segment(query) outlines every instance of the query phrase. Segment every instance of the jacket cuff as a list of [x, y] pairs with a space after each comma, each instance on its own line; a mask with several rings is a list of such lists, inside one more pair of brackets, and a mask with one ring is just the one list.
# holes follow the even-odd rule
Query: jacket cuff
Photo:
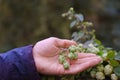
[[[23, 65], [21, 65], [25, 68], [23, 69], [27, 72], [25, 72], [28, 77], [28, 80], [39, 80], [40, 78], [39, 73], [37, 71], [34, 60], [32, 51], [33, 47], [33, 45], [29, 45], [29, 46], [22, 47], [20, 51], [21, 55], [21, 60]], [[25, 75], [24, 72], [23, 70], [23, 74]], [[19, 52], [19, 51], [18, 50], [18, 52]]]
[[10, 80], [40, 80], [41, 78], [41, 77], [37, 71], [34, 60], [32, 52], [33, 46], [34, 45], [30, 45], [28, 46], [22, 47], [14, 49], [10, 51], [9, 51], [6, 53], [2, 55], [2, 58], [7, 67], [8, 76], [7, 75], [5, 76], [10, 78], [8, 79]]

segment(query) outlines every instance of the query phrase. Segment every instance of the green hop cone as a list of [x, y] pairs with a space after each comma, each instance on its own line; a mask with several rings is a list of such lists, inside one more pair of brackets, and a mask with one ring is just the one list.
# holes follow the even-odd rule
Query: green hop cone
[[94, 53], [98, 53], [100, 50], [91, 43], [92, 44], [87, 45], [90, 47], [88, 49], [87, 47], [87, 52]]
[[83, 43], [82, 45], [81, 43], [77, 45], [77, 51], [80, 52], [85, 52], [86, 50], [86, 48], [84, 48]]
[[76, 51], [74, 54], [73, 60], [79, 59], [78, 58], [78, 53]]
[[76, 46], [73, 45], [68, 48], [69, 50], [69, 52], [74, 52], [72, 53], [76, 52]]
[[111, 80], [118, 80], [118, 76], [115, 74], [111, 74]]
[[65, 61], [66, 60], [64, 55], [59, 55], [59, 61], [62, 65]]
[[64, 69], [69, 69], [70, 68], [70, 64], [66, 61], [63, 63]]
[[105, 76], [103, 72], [97, 72], [96, 75], [96, 79], [99, 80], [104, 80], [105, 78]]
[[113, 67], [112, 66], [108, 64], [108, 65], [105, 66], [104, 71], [105, 75], [110, 75], [113, 71]]
[[78, 55], [75, 51], [75, 53], [70, 52], [68, 55], [68, 58], [72, 60], [74, 60], [78, 59]]
[[103, 65], [99, 65], [98, 67], [97, 65], [97, 70], [101, 72], [105, 71], [104, 70], [104, 66]]
[[83, 44], [79, 43], [77, 46], [80, 48], [83, 47]]
[[73, 59], [74, 57], [74, 53], [70, 52], [68, 55], [68, 57], [69, 59]]

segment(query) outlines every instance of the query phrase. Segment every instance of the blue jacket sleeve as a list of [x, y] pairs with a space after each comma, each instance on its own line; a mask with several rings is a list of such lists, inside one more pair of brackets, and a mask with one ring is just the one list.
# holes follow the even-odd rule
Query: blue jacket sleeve
[[0, 80], [40, 80], [40, 77], [36, 69], [32, 53], [32, 47], [34, 46], [30, 45], [28, 46], [27, 46], [19, 48], [14, 49], [3, 54], [0, 54]]

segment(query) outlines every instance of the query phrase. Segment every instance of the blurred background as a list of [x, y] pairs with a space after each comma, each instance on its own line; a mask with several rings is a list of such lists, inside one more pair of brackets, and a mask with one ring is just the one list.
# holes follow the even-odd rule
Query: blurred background
[[0, 52], [3, 52], [11, 49], [17, 47], [25, 46], [26, 45], [33, 44], [38, 41], [52, 36], [56, 37], [63, 38], [71, 39], [71, 34], [72, 32], [70, 28], [69, 27], [69, 21], [61, 17], [61, 14], [67, 11], [70, 7], [74, 7], [75, 11], [78, 12], [82, 13], [85, 17], [85, 20], [90, 21], [94, 23], [94, 27], [96, 30], [96, 34], [98, 39], [101, 40], [104, 45], [107, 46], [111, 47], [117, 50], [119, 50], [120, 48], [120, 0], [0, 0]]

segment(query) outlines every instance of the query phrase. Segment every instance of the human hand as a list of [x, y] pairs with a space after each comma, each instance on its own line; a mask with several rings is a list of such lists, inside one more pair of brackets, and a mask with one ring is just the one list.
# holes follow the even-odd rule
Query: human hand
[[102, 60], [99, 57], [94, 54], [90, 54], [80, 53], [78, 55], [78, 59], [73, 61], [69, 61], [70, 65], [70, 68], [66, 70], [64, 69], [63, 65], [59, 63], [58, 59], [60, 50], [62, 49], [60, 48], [67, 48], [72, 45], [76, 45], [76, 42], [69, 40], [63, 39], [53, 38], [54, 37], [50, 38], [40, 41], [38, 43], [37, 42], [33, 48], [33, 55], [36, 67], [38, 72], [43, 73], [41, 74], [57, 75], [71, 74], [75, 74], [83, 71], [89, 68], [94, 66], [100, 62]]

